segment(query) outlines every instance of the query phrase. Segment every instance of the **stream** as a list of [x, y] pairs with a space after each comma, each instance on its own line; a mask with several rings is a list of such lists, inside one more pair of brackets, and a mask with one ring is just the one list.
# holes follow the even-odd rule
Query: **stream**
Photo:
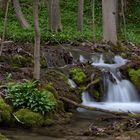
[[[140, 100], [136, 89], [132, 83], [128, 80], [127, 79], [123, 79], [121, 74], [119, 70], [120, 67], [124, 65], [128, 60], [122, 58], [118, 55], [117, 55], [112, 58], [112, 56], [109, 56], [105, 54], [93, 53], [88, 53], [81, 51], [77, 49], [72, 49], [74, 50], [69, 49], [70, 54], [73, 58], [73, 63], [70, 65], [75, 65], [77, 61], [78, 62], [85, 63], [89, 62], [92, 66], [97, 68], [101, 70], [104, 76], [103, 78], [104, 80], [103, 86], [105, 90], [105, 93], [103, 98], [102, 101], [98, 102], [92, 97], [90, 95], [87, 90], [82, 93], [82, 104], [88, 106], [95, 107], [108, 110], [120, 112], [140, 112], [140, 107], [139, 109], [140, 104]], [[101, 140], [105, 138], [103, 138], [92, 136], [93, 137], [83, 136], [83, 132], [89, 127], [92, 122], [100, 124], [100, 121], [96, 121], [101, 119], [99, 118], [103, 117], [112, 116], [107, 114], [99, 112], [91, 112], [81, 108], [77, 108], [77, 112], [75, 112], [74, 117], [69, 124], [58, 125], [54, 126], [38, 128], [27, 129], [26, 127], [25, 129], [18, 127], [20, 128], [14, 128], [2, 127], [0, 128], [0, 132], [5, 135], [12, 140], [27, 140], [25, 139], [34, 140]], [[68, 83], [71, 87], [72, 88], [77, 88], [77, 85], [72, 79], [68, 79]], [[116, 139], [110, 136], [106, 139], [109, 140], [113, 140]], [[62, 66], [62, 64], [58, 67], [62, 69], [68, 65], [66, 65]], [[50, 65], [51, 69], [53, 66], [51, 63]], [[106, 123], [102, 124], [102, 125], [106, 126]], [[120, 140], [123, 140], [123, 138], [120, 138]], [[56, 68], [56, 63], [55, 66]]]

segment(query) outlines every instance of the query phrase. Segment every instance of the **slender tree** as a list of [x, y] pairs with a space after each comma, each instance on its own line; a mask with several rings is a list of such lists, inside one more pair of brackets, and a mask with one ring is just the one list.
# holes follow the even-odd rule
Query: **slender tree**
[[123, 22], [123, 29], [125, 40], [126, 42], [127, 38], [127, 34], [126, 27], [126, 23], [125, 12], [125, 7], [126, 9], [124, 1], [125, 3], [126, 1], [127, 0], [123, 1], [125, 0], [121, 0], [121, 9]]
[[2, 54], [3, 44], [3, 43], [5, 40], [7, 33], [7, 27], [8, 17], [8, 13], [9, 5], [11, 0], [8, 0], [6, 4], [5, 14], [4, 21], [3, 31], [1, 43], [0, 52], [0, 56]]
[[93, 30], [93, 41], [95, 44], [96, 40], [96, 33], [95, 20], [95, 0], [92, 0], [92, 24], [93, 28], [92, 26]]
[[48, 20], [48, 27], [51, 32], [57, 32], [61, 30], [62, 30], [61, 18], [60, 13], [60, 7], [59, 0], [46, 0], [48, 9], [48, 17], [49, 15]]
[[117, 22], [116, 24], [117, 20], [116, 22], [117, 17], [116, 19], [118, 13], [117, 12], [117, 6], [118, 0], [102, 0], [102, 5], [103, 21], [103, 39], [104, 41], [113, 43], [115, 46], [117, 43]]
[[8, 0], [0, 0], [0, 7], [1, 11], [5, 12], [6, 8], [6, 7]]
[[84, 4], [84, 0], [78, 0], [78, 14], [77, 25], [77, 29], [78, 31], [82, 31], [83, 29], [83, 14]]
[[39, 19], [38, 15], [39, 13], [38, 8], [39, 4], [39, 0], [33, 0], [33, 16], [34, 24], [35, 38], [34, 54], [34, 78], [37, 80], [41, 79], [40, 78], [40, 37], [41, 39], [40, 35], [41, 37], [40, 33], [39, 24]]
[[16, 16], [20, 24], [23, 28], [29, 28], [30, 27], [29, 24], [23, 14], [21, 8], [19, 1], [20, 0], [13, 0], [13, 5], [15, 10]]

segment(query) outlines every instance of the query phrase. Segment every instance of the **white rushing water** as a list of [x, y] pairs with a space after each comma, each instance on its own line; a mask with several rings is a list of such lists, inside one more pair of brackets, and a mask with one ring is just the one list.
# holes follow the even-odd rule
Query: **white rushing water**
[[69, 84], [71, 88], [76, 88], [77, 86], [75, 82], [71, 79], [68, 79], [68, 84]]
[[115, 69], [118, 68], [123, 65], [127, 62], [127, 60], [122, 58], [119, 56], [115, 56], [113, 60], [114, 62], [114, 64], [105, 64], [104, 62], [103, 55], [101, 55], [99, 59], [98, 63], [92, 63], [93, 66], [105, 71], [109, 72], [109, 73], [104, 79], [104, 83], [107, 88], [107, 92], [105, 94], [104, 102], [97, 102], [92, 99], [91, 98], [88, 92], [83, 92], [82, 95], [82, 100], [84, 101], [81, 103], [87, 106], [91, 106], [99, 108], [108, 110], [122, 112], [120, 111], [126, 112], [130, 111], [131, 112], [140, 112], [140, 110], [139, 105], [140, 107], [139, 97], [137, 92], [134, 86], [130, 81], [123, 79], [119, 79], [121, 74], [116, 72], [118, 71]]
[[81, 55], [79, 57], [79, 61], [82, 63], [86, 63], [88, 61], [83, 57], [85, 56]]

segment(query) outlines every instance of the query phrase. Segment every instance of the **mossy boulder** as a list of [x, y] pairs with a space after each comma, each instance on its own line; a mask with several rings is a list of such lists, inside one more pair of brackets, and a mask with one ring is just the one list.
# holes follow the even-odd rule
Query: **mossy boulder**
[[63, 102], [63, 103], [59, 101], [58, 103], [59, 96], [60, 97], [65, 97], [75, 101], [79, 103], [81, 102], [81, 97], [79, 93], [79, 95], [77, 94], [73, 91], [71, 91], [71, 89], [68, 83], [68, 79], [65, 74], [64, 74], [58, 70], [54, 69], [47, 69], [46, 73], [43, 78], [45, 78], [43, 79], [48, 81], [46, 81], [47, 89], [47, 90], [51, 91], [54, 95], [57, 100], [58, 105], [57, 108], [58, 109], [62, 111], [64, 110], [62, 109], [66, 109], [68, 110], [72, 108], [74, 108], [74, 106], [67, 103], [68, 102]]
[[100, 101], [101, 97], [100, 93], [96, 90], [93, 90], [92, 95], [94, 98], [95, 99], [98, 101]]
[[129, 69], [129, 71], [128, 71], [130, 79], [136, 87], [140, 90], [140, 69], [137, 70], [133, 69]]
[[82, 69], [78, 68], [74, 68], [70, 70], [70, 77], [79, 85], [84, 83], [86, 79], [86, 75]]
[[53, 83], [48, 83], [46, 87], [44, 88], [47, 90], [51, 92], [51, 94], [52, 92], [54, 96], [57, 100], [59, 98], [57, 90], [55, 89]]
[[31, 110], [27, 109], [21, 109], [14, 113], [14, 115], [22, 122], [23, 122], [24, 125], [31, 127], [42, 126], [44, 122], [44, 119], [42, 115], [38, 113], [32, 112]]
[[0, 134], [0, 140], [11, 140], [9, 139], [4, 136], [5, 135]]
[[8, 123], [10, 121], [11, 117], [12, 109], [9, 105], [5, 103], [2, 97], [0, 95], [0, 103], [1, 117], [1, 122]]

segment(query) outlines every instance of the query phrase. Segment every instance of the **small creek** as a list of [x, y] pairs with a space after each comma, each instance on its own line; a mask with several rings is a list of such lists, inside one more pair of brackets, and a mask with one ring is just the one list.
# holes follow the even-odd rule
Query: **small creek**
[[[92, 63], [92, 66], [101, 69], [104, 74], [104, 84], [103, 86], [107, 87], [107, 89], [105, 95], [106, 95], [101, 102], [97, 102], [93, 99], [91, 97], [87, 91], [82, 92], [82, 100], [84, 101], [81, 103], [87, 106], [93, 106], [99, 108], [106, 109], [114, 111], [135, 112], [140, 112], [140, 110], [139, 106], [140, 106], [138, 94], [135, 88], [131, 82], [125, 79], [122, 79], [120, 72], [118, 70], [120, 66], [124, 65], [127, 61], [128, 60], [123, 59], [119, 56], [115, 56], [113, 59], [111, 56], [99, 54], [88, 53], [78, 50], [74, 49], [76, 50], [68, 50], [73, 57], [74, 61], [73, 60], [73, 64], [78, 61], [82, 63], [88, 62]], [[96, 122], [97, 117], [98, 119], [102, 116], [107, 116], [107, 114], [103, 114], [99, 112], [89, 112], [86, 110], [79, 108], [78, 109], [79, 113], [76, 113], [74, 118], [70, 124], [54, 126], [50, 127], [38, 128], [31, 129], [11, 128], [6, 128], [2, 127], [0, 128], [0, 132], [13, 140], [27, 140], [25, 139], [32, 140], [94, 140], [100, 140], [103, 138], [92, 137], [92, 138], [84, 136], [81, 135], [83, 131], [85, 131], [93, 121]], [[72, 88], [76, 88], [77, 86], [70, 78], [68, 82], [70, 84]], [[112, 75], [111, 76], [115, 82], [112, 82], [109, 77], [110, 73]], [[109, 64], [105, 63], [105, 56], [109, 63]], [[65, 67], [65, 64], [64, 66], [60, 66], [61, 68]], [[113, 138], [109, 140], [113, 140], [115, 138]]]

